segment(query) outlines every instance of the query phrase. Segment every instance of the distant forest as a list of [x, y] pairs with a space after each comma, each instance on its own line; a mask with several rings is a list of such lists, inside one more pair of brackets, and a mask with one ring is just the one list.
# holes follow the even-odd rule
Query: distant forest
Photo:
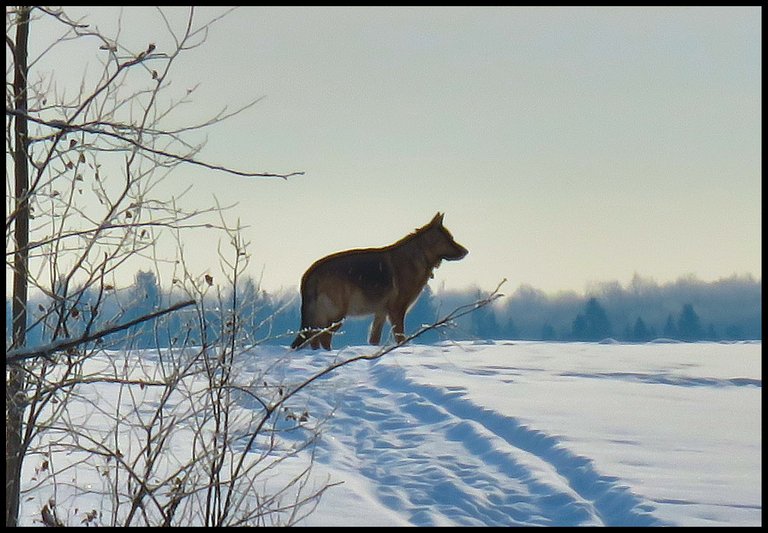
[[[622, 342], [648, 342], [659, 338], [683, 341], [729, 341], [762, 339], [761, 316], [761, 281], [749, 276], [734, 276], [712, 282], [704, 282], [689, 276], [665, 285], [636, 276], [626, 287], [614, 282], [596, 284], [582, 293], [564, 292], [552, 296], [525, 284], [490, 305], [464, 317], [451, 326], [422, 335], [416, 342], [431, 343], [441, 340], [470, 340], [507, 339], [557, 341], [597, 341], [612, 339]], [[253, 279], [246, 278], [237, 291], [238, 319], [245, 342], [288, 345], [300, 324], [300, 298], [297, 289], [271, 294], [261, 290]], [[133, 285], [120, 289], [113, 289], [103, 295], [97, 317], [89, 314], [98, 294], [88, 295], [66, 312], [81, 319], [83, 330], [92, 319], [92, 330], [104, 325], [124, 323], [181, 300], [183, 296], [178, 288], [167, 290], [161, 288], [153, 272], [137, 272]], [[128, 346], [145, 348], [200, 343], [194, 308], [189, 308], [103, 339], [109, 347], [120, 348]], [[471, 303], [487, 295], [478, 289], [434, 292], [427, 286], [406, 317], [406, 333], [412, 333], [424, 324], [430, 324], [459, 306]], [[232, 294], [214, 290], [213, 286], [204, 300], [210, 330], [204, 334], [215, 336], [231, 323]], [[34, 297], [30, 302], [30, 329], [26, 341], [31, 346], [50, 341], [50, 325], [38, 317], [51, 316], [52, 301]], [[340, 333], [334, 337], [334, 347], [366, 344], [371, 318], [347, 319]], [[6, 339], [10, 338], [10, 301], [6, 301]], [[73, 338], [78, 331], [67, 331]]]

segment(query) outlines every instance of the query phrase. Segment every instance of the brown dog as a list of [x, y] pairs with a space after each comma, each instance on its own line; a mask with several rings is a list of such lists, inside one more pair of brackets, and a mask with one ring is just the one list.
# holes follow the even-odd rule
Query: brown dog
[[321, 344], [326, 350], [331, 348], [332, 333], [338, 330], [344, 317], [374, 314], [369, 341], [373, 345], [379, 344], [384, 321], [388, 318], [393, 328], [396, 342], [404, 340], [404, 318], [407, 311], [417, 298], [436, 267], [444, 260], [460, 260], [469, 252], [454, 240], [451, 234], [443, 225], [443, 213], [437, 213], [431, 222], [395, 243], [386, 247], [349, 250], [330, 255], [315, 262], [303, 276], [301, 284], [302, 305], [301, 330], [290, 347], [299, 348], [308, 343], [316, 350]]

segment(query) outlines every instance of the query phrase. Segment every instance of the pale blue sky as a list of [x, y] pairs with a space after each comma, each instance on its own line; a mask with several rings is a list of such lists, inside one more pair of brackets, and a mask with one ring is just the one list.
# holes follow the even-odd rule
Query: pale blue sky
[[[270, 172], [305, 171], [288, 181], [245, 179], [195, 168], [176, 171], [164, 186], [169, 191], [195, 184], [188, 202], [210, 206], [212, 193], [224, 204], [240, 202], [229, 216], [251, 226], [246, 232], [253, 256], [251, 271], [267, 289], [297, 285], [305, 269], [318, 257], [346, 248], [388, 245], [444, 210], [446, 226], [471, 253], [464, 261], [442, 265], [431, 286], [492, 288], [505, 277], [510, 291], [523, 282], [548, 291], [583, 290], [590, 281], [629, 281], [635, 272], [665, 283], [689, 272], [707, 281], [743, 272], [761, 277], [761, 22], [758, 8], [241, 8], [212, 27], [206, 45], [189, 52], [172, 77], [177, 88], [201, 83], [179, 123], [213, 115], [226, 103], [234, 108], [262, 95], [265, 99], [240, 116], [211, 129], [201, 158], [215, 163]], [[138, 52], [154, 41], [162, 52], [161, 24], [154, 10], [128, 8], [123, 15], [123, 34]], [[215, 270], [215, 245], [199, 238], [186, 249], [193, 268]], [[92, 8], [91, 20], [107, 32], [117, 10]], [[203, 7], [197, 15], [206, 20], [223, 10]], [[170, 10], [168, 18], [179, 23], [182, 12]]]

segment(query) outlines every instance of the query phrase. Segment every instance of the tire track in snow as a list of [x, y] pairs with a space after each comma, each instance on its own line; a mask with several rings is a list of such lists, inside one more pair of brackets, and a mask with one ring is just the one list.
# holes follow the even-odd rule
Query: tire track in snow
[[404, 516], [414, 525], [597, 525], [601, 523], [591, 506], [568, 487], [536, 472], [527, 461], [520, 462], [501, 439], [473, 421], [463, 421], [409, 389], [394, 386], [387, 379], [372, 386], [359, 385], [346, 394], [326, 431], [317, 455], [318, 460], [338, 465], [342, 461], [344, 468], [360, 473], [372, 481], [379, 501]]
[[[346, 374], [318, 382], [326, 393], [310, 395], [310, 413], [334, 412], [323, 425], [323, 435], [316, 449], [316, 460], [339, 470], [346, 470], [369, 479], [373, 495], [385, 506], [415, 525], [539, 525], [554, 526], [621, 525], [637, 526], [668, 525], [651, 514], [655, 506], [635, 495], [616, 478], [599, 474], [588, 457], [579, 456], [563, 447], [560, 439], [524, 425], [519, 420], [479, 406], [466, 397], [462, 388], [452, 389], [421, 384], [409, 380], [404, 369], [380, 360], [348, 369]], [[311, 364], [322, 364], [315, 358]]]
[[[651, 514], [654, 506], [635, 495], [615, 477], [598, 474], [589, 458], [576, 455], [563, 447], [557, 438], [526, 426], [517, 420], [473, 404], [459, 392], [408, 382], [404, 369], [381, 364], [370, 366], [379, 388], [377, 394], [386, 388], [397, 398], [402, 412], [416, 417], [421, 425], [432, 424], [432, 429], [441, 431], [445, 440], [459, 442], [473, 460], [478, 460], [523, 485], [527, 491], [527, 498], [518, 495], [516, 503], [526, 502], [531, 516], [518, 518], [525, 524], [580, 525], [592, 524], [642, 526], [667, 525]], [[468, 473], [461, 470], [463, 457], [457, 454], [454, 476], [460, 478]], [[489, 497], [487, 502], [497, 505], [502, 514], [505, 509], [502, 499]], [[489, 507], [486, 524], [499, 523]], [[509, 506], [509, 511], [519, 510], [527, 505]], [[539, 508], [534, 510], [530, 509], [531, 504]], [[392, 419], [391, 423], [397, 426], [398, 422]], [[457, 488], [447, 487], [448, 492]]]

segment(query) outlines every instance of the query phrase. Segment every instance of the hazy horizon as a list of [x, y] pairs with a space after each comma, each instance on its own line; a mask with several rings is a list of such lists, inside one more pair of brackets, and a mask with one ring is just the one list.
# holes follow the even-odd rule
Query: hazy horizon
[[[166, 128], [195, 123], [264, 97], [247, 111], [209, 129], [199, 159], [236, 168], [268, 172], [305, 172], [289, 179], [247, 179], [190, 166], [178, 168], [153, 191], [157, 198], [171, 198], [190, 188], [181, 201], [190, 209], [235, 204], [226, 214], [229, 224], [242, 223], [252, 258], [247, 273], [271, 291], [298, 286], [303, 273], [316, 259], [340, 250], [388, 245], [428, 222], [437, 211], [445, 212], [445, 225], [470, 253], [463, 261], [442, 264], [429, 285], [454, 289], [476, 286], [489, 291], [506, 277], [508, 288], [526, 284], [550, 293], [584, 290], [589, 284], [614, 280], [628, 284], [636, 273], [664, 284], [689, 274], [707, 282], [747, 273], [761, 279], [761, 10], [756, 8], [253, 8], [241, 8], [213, 24], [204, 44], [189, 51], [176, 64], [159, 108], [197, 86], [186, 104], [166, 118]], [[169, 27], [154, 8], [66, 8], [71, 17], [94, 25], [107, 35], [115, 33], [121, 12], [120, 41], [126, 50], [145, 50], [151, 42], [161, 54], [169, 45], [168, 27], [183, 28], [188, 11], [183, 8], [164, 8]], [[31, 78], [53, 73], [58, 93], [78, 92], [84, 71], [92, 75], [100, 70], [98, 42], [72, 42], [32, 66]], [[186, 233], [184, 256], [193, 276], [221, 278], [216, 249], [227, 244], [219, 232], [194, 230]], [[36, 57], [57, 33], [49, 19], [30, 26], [30, 57]], [[117, 284], [130, 284], [132, 272], [153, 266], [145, 258], [128, 263]], [[216, 18], [225, 8], [197, 8], [200, 23]], [[160, 241], [157, 254], [174, 254], [169, 239]], [[87, 203], [90, 186], [87, 175], [82, 201]], [[112, 172], [119, 183], [122, 170], [118, 161]]]
[[[605, 292], [610, 289], [618, 289], [624, 291], [636, 290], [641, 291], [650, 288], [665, 289], [678, 285], [692, 284], [697, 285], [710, 285], [729, 282], [762, 284], [762, 277], [748, 272], [730, 274], [712, 279], [704, 279], [692, 273], [686, 273], [669, 280], [660, 280], [635, 272], [629, 280], [613, 278], [587, 281], [581, 288], [564, 288], [552, 290], [523, 281], [502, 279], [490, 286], [482, 286], [476, 282], [460, 286], [451, 286], [441, 281], [431, 280], [424, 286], [437, 295], [454, 295], [474, 293], [479, 291], [483, 294], [489, 294], [498, 287], [503, 297], [510, 297], [521, 290], [538, 292], [548, 298], [555, 299], [574, 296], [578, 298], [582, 298]], [[245, 284], [250, 281], [254, 282], [257, 290], [276, 296], [283, 296], [292, 292], [299, 296], [299, 281], [293, 284], [274, 286], [262, 283], [259, 273], [248, 272], [240, 278], [238, 286], [242, 289]], [[135, 286], [136, 276], [141, 272], [150, 272], [155, 275], [159, 289], [168, 290], [174, 285], [171, 277], [161, 271], [160, 275], [152, 268], [143, 267], [136, 270], [128, 277], [124, 271], [125, 282], [114, 286], [114, 290], [128, 290]], [[30, 301], [34, 302], [43, 295], [37, 288], [31, 287], [30, 292]], [[219, 284], [221, 280], [213, 276], [213, 285]], [[222, 289], [227, 290], [232, 287], [222, 284]], [[6, 292], [6, 299], [11, 298], [10, 292]]]

